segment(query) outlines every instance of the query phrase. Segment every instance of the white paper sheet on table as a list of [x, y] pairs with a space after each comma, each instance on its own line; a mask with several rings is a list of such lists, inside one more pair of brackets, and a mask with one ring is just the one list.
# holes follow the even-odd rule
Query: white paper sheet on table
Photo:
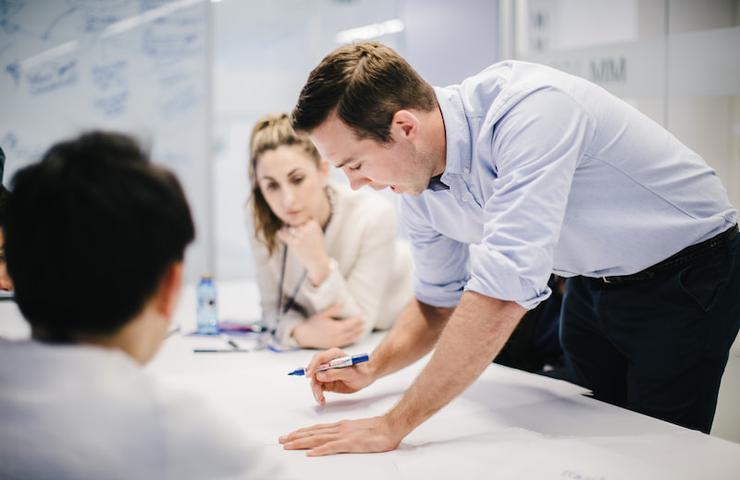
[[[210, 398], [216, 407], [229, 414], [264, 455], [280, 463], [285, 468], [277, 479], [342, 478], [377, 480], [455, 478], [485, 478], [630, 479], [737, 478], [740, 462], [738, 446], [701, 437], [684, 429], [584, 397], [585, 389], [562, 382], [492, 365], [470, 388], [406, 437], [396, 451], [370, 455], [343, 455], [308, 459], [303, 451], [283, 451], [276, 438], [295, 429], [319, 423], [379, 415], [393, 407], [424, 366], [427, 359], [383, 379], [353, 395], [326, 394], [329, 402], [325, 408], [316, 406], [305, 378], [288, 377], [287, 371], [306, 365], [315, 351], [279, 353], [265, 352], [242, 354], [193, 355], [191, 338], [181, 337], [166, 341], [160, 358], [155, 359], [151, 369], [178, 387], [193, 389]], [[350, 353], [371, 352], [379, 339], [377, 335], [352, 349]]]

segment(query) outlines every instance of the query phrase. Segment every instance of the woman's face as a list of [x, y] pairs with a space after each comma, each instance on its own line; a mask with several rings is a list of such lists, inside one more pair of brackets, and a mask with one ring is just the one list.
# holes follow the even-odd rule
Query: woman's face
[[299, 146], [281, 146], [276, 149], [267, 151], [257, 158], [255, 171], [259, 188], [273, 213], [285, 224], [293, 226], [298, 226], [312, 219], [319, 221], [320, 214], [327, 199], [324, 190], [328, 175], [328, 164], [322, 161], [318, 167], [314, 160]]

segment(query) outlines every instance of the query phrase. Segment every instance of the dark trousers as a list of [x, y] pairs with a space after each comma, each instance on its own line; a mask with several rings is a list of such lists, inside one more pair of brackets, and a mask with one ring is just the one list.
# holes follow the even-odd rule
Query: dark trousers
[[562, 295], [560, 285], [561, 279], [552, 275], [548, 283], [552, 291], [551, 296], [536, 307], [525, 314], [494, 361], [499, 364], [533, 373], [541, 373], [546, 365], [555, 369], [548, 372], [548, 376], [565, 379], [563, 365], [563, 354], [559, 338], [559, 330]]
[[568, 366], [574, 379], [580, 384], [593, 391], [595, 398], [686, 427], [709, 433], [713, 420], [721, 378], [728, 359], [729, 350], [740, 328], [740, 233], [726, 237], [720, 246], [699, 256], [678, 270], [658, 274], [652, 279], [623, 284], [608, 284], [599, 279], [576, 277], [568, 280], [562, 314], [560, 335]]

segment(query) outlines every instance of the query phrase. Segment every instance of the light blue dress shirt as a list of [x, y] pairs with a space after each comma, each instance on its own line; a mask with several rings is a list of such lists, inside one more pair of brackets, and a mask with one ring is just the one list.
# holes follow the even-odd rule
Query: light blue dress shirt
[[419, 196], [402, 195], [402, 221], [413, 247], [416, 277], [415, 290], [418, 300], [434, 306], [455, 307], [465, 289], [532, 308], [549, 295], [548, 275], [601, 277], [632, 274], [657, 263], [687, 247], [722, 232], [737, 222], [737, 216], [715, 171], [665, 129], [623, 101], [590, 82], [541, 65], [510, 61], [496, 64], [458, 85], [435, 89], [446, 130], [446, 169], [439, 180]]

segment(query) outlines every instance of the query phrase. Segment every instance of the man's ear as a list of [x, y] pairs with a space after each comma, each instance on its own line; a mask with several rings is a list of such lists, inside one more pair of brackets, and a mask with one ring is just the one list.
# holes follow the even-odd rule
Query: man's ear
[[162, 314], [165, 318], [170, 319], [173, 315], [178, 302], [182, 284], [183, 272], [183, 263], [181, 261], [171, 263], [162, 276], [155, 296], [156, 298], [155, 303], [158, 313]]
[[419, 132], [420, 120], [416, 115], [409, 110], [402, 109], [396, 112], [393, 116], [391, 123], [391, 130], [392, 136], [398, 135], [409, 140], [415, 139]]

